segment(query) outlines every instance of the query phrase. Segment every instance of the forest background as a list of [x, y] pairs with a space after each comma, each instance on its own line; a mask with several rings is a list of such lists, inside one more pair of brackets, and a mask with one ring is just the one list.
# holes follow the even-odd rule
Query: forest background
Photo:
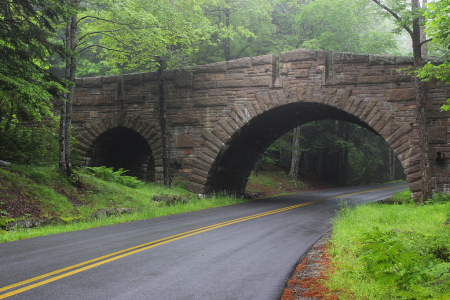
[[[74, 138], [70, 139], [70, 111], [68, 120], [53, 117], [51, 98], [57, 97], [63, 100], [65, 109], [69, 110], [75, 77], [96, 76], [142, 72], [178, 67], [187, 68], [194, 65], [282, 52], [300, 48], [320, 50], [397, 55], [412, 55], [411, 41], [394, 22], [387, 18], [384, 10], [374, 1], [326, 0], [212, 0], [208, 1], [186, 0], [121, 0], [117, 1], [101, 0], [90, 1], [62, 0], [0, 0], [1, 11], [0, 60], [0, 159], [25, 164], [53, 164], [59, 161], [70, 169], [70, 158], [77, 160], [76, 152], [72, 153]], [[402, 168], [391, 149], [380, 137], [356, 125], [334, 120], [323, 120], [307, 124], [286, 134], [269, 147], [260, 160], [264, 163], [277, 164], [290, 170], [294, 179], [298, 171], [330, 183], [341, 185], [354, 185], [405, 179]], [[449, 59], [447, 20], [440, 17], [449, 13], [449, 0], [433, 1], [434, 8], [428, 9], [422, 6], [423, 23], [428, 19], [431, 33], [437, 38], [428, 44], [427, 55]], [[448, 81], [448, 63], [439, 67], [427, 65], [421, 76], [425, 78], [435, 77]], [[413, 1], [390, 0], [382, 2], [400, 11], [407, 9]], [[45, 126], [39, 129], [28, 125], [43, 118]], [[61, 153], [69, 157], [68, 163], [61, 162]]]

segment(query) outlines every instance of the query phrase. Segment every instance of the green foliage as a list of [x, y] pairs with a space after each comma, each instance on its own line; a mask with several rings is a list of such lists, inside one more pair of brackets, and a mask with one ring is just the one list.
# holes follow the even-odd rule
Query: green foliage
[[40, 119], [42, 115], [51, 116], [51, 98], [65, 91], [62, 81], [48, 72], [47, 57], [52, 54], [63, 56], [67, 55], [67, 50], [61, 45], [52, 41], [52, 35], [56, 33], [53, 24], [66, 17], [73, 11], [71, 5], [62, 0], [5, 0], [0, 2], [2, 13], [0, 17], [0, 119], [13, 117], [20, 111], [25, 112], [33, 118]]
[[[81, 169], [79, 171], [83, 185], [81, 189], [74, 187], [68, 183], [67, 178], [59, 173], [56, 167], [35, 167], [12, 165], [6, 168], [0, 168], [0, 208], [3, 209], [2, 203], [7, 199], [18, 200], [15, 196], [20, 191], [22, 198], [27, 197], [34, 200], [38, 204], [43, 216], [57, 216], [67, 221], [73, 221], [62, 226], [58, 225], [23, 229], [19, 228], [12, 232], [0, 232], [0, 242], [10, 241], [84, 229], [158, 217], [244, 202], [247, 200], [225, 196], [213, 196], [207, 199], [197, 197], [190, 192], [179, 187], [168, 188], [152, 183], [145, 183], [134, 189], [115, 182], [110, 182], [102, 180]], [[102, 219], [92, 219], [88, 217], [99, 209], [120, 208], [133, 208], [133, 213], [114, 216]], [[178, 203], [168, 206], [160, 205], [151, 201], [154, 196], [190, 196], [191, 200], [187, 203]]]
[[403, 191], [395, 192], [390, 199], [393, 202], [405, 202], [407, 203], [413, 201], [413, 199], [411, 199], [411, 192], [409, 188], [405, 191]]
[[16, 220], [13, 218], [5, 218], [7, 219], [0, 218], [0, 227], [4, 227], [7, 224], [11, 222], [13, 222]]
[[[52, 165], [57, 162], [59, 149], [58, 140], [58, 127], [57, 120], [50, 119], [40, 124], [31, 124], [28, 126], [17, 123], [10, 124], [9, 129], [0, 132], [0, 157], [4, 160], [17, 164], [44, 165]], [[71, 154], [72, 160], [76, 162], [81, 159], [77, 147], [78, 142], [75, 136], [75, 132], [72, 132], [71, 141]], [[5, 124], [0, 122], [0, 127]]]
[[126, 172], [128, 172], [128, 170], [123, 170], [123, 167], [118, 170], [114, 172], [113, 167], [108, 168], [104, 166], [99, 166], [101, 167], [86, 167], [86, 169], [91, 170], [95, 175], [95, 176], [104, 180], [109, 181], [116, 182], [129, 187], [135, 188], [140, 186], [144, 183], [134, 177], [123, 175]]
[[437, 203], [450, 202], [450, 194], [446, 193], [439, 192], [434, 194], [431, 200], [426, 201], [427, 204], [432, 204]]
[[[389, 286], [397, 286], [399, 291], [395, 295], [408, 299], [425, 298], [431, 296], [427, 290], [423, 287], [424, 283], [436, 283], [437, 280], [449, 280], [450, 263], [444, 262], [427, 253], [421, 253], [415, 250], [408, 249], [393, 229], [382, 233], [379, 228], [375, 227], [371, 231], [364, 233], [360, 241], [361, 242], [359, 255], [358, 259], [363, 261], [366, 265], [368, 273], [383, 284]], [[414, 237], [409, 238], [414, 239]]]
[[330, 275], [330, 279], [327, 283], [330, 289], [339, 289], [340, 297], [344, 299], [350, 294], [353, 299], [447, 299], [443, 296], [450, 293], [450, 227], [443, 225], [450, 210], [450, 202], [444, 202], [430, 205], [419, 205], [405, 203], [401, 205], [379, 205], [375, 203], [353, 207], [345, 206], [333, 223], [333, 235], [330, 249], [333, 259], [335, 273]]
[[57, 159], [58, 145], [56, 131], [55, 127], [51, 126], [52, 127], [43, 126], [39, 128], [35, 127], [27, 127], [15, 125], [11, 129], [6, 132], [0, 133], [0, 156], [4, 160], [10, 161], [19, 164], [26, 164], [45, 165], [54, 163]]

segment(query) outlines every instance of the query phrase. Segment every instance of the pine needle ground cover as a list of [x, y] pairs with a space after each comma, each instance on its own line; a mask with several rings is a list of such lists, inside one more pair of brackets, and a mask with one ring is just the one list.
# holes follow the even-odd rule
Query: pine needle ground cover
[[[65, 232], [115, 224], [181, 213], [239, 203], [247, 200], [225, 196], [213, 196], [207, 199], [199, 197], [177, 185], [170, 189], [151, 183], [131, 184], [132, 187], [126, 185], [130, 181], [104, 181], [86, 170], [78, 172], [81, 178], [82, 187], [74, 187], [69, 180], [58, 173], [56, 167], [43, 167], [14, 165], [4, 168], [0, 168], [0, 222], [6, 222], [6, 220], [52, 217], [58, 217], [64, 220], [77, 221], [62, 225], [35, 227], [24, 229], [19, 228], [11, 231], [0, 231], [0, 242], [10, 241]], [[113, 216], [106, 218], [90, 218], [98, 209], [131, 208], [133, 212], [128, 214]], [[190, 197], [188, 203], [177, 203], [168, 205], [164, 203], [152, 201], [153, 196], [176, 196]]]
[[[333, 235], [329, 248], [332, 258], [333, 267], [327, 284], [330, 289], [336, 291], [342, 299], [450, 299], [450, 226], [444, 224], [450, 217], [450, 203], [447, 198], [437, 194], [434, 199], [425, 205], [403, 202], [403, 204], [383, 204], [375, 203], [354, 207], [344, 207], [333, 223]], [[397, 199], [403, 196], [396, 194]]]

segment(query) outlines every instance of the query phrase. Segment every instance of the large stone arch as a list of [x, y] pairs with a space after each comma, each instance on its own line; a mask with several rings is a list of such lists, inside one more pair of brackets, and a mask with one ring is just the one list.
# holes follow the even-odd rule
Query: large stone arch
[[[110, 132], [117, 133], [124, 130], [129, 130], [140, 136], [147, 144], [154, 158], [154, 165], [155, 171], [154, 176], [154, 180], [160, 183], [163, 177], [162, 160], [162, 145], [159, 124], [153, 124], [142, 119], [141, 115], [137, 114], [117, 113], [112, 113], [105, 116], [98, 121], [86, 125], [82, 133], [77, 136], [79, 142], [78, 147], [83, 158], [81, 164], [84, 166], [93, 166], [97, 154], [96, 143], [101, 137]], [[151, 164], [149, 156], [142, 158], [142, 172], [146, 173], [146, 167]], [[140, 175], [136, 177], [147, 180], [146, 176]]]
[[[376, 133], [384, 139], [394, 151], [401, 162], [406, 174], [411, 189], [416, 196], [420, 194], [422, 185], [420, 178], [419, 152], [416, 146], [417, 140], [417, 130], [408, 123], [401, 125], [396, 122], [394, 117], [389, 111], [380, 109], [377, 99], [364, 99], [357, 96], [352, 96], [352, 88], [339, 89], [312, 84], [299, 84], [293, 85], [283, 84], [283, 89], [275, 89], [256, 92], [256, 100], [248, 101], [244, 104], [240, 105], [235, 104], [229, 116], [221, 119], [212, 130], [204, 130], [202, 136], [206, 140], [203, 146], [191, 163], [192, 172], [186, 179], [191, 182], [190, 188], [198, 191], [209, 192], [225, 191], [239, 193], [243, 192], [252, 167], [258, 158], [258, 154], [282, 134], [299, 125], [315, 120], [331, 118], [338, 119], [354, 123], [364, 127]], [[271, 135], [261, 138], [260, 144], [256, 146], [262, 133], [252, 131], [251, 126], [269, 130]], [[247, 143], [254, 143], [239, 153], [236, 142]], [[276, 124], [271, 132], [270, 117]], [[297, 114], [300, 118], [294, 119]]]

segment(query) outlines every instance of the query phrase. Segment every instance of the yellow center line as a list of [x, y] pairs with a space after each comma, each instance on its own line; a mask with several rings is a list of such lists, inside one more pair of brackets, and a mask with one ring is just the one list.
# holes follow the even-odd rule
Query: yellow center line
[[61, 273], [66, 272], [66, 273], [41, 281], [7, 293], [0, 295], [0, 300], [46, 284], [87, 270], [116, 260], [146, 250], [174, 241], [178, 240], [201, 233], [233, 224], [289, 210], [296, 208], [321, 202], [333, 199], [381, 190], [394, 188], [399, 186], [383, 188], [343, 195], [335, 196], [310, 202], [299, 204], [249, 216], [236, 219], [200, 228], [160, 239], [122, 250], [87, 261], [54, 271], [26, 280], [0, 288], [0, 292], [15, 288], [16, 287], [30, 283]]

